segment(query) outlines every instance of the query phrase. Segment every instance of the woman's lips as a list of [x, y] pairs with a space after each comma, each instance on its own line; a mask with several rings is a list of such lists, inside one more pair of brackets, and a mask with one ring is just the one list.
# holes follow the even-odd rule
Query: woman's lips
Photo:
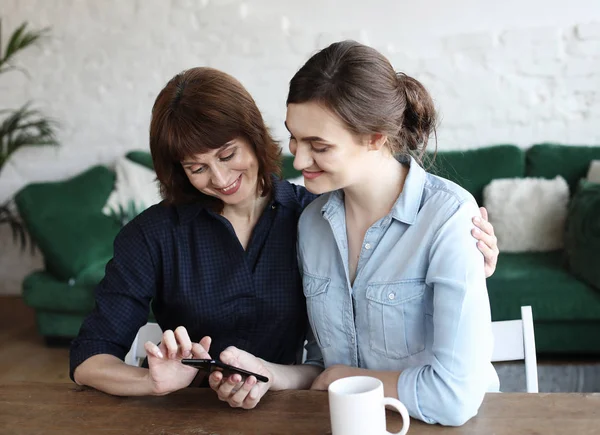
[[217, 191], [224, 195], [232, 195], [236, 193], [239, 189], [241, 185], [242, 180], [242, 176], [240, 175], [236, 181], [230, 185], [225, 188], [221, 189], [216, 188]]
[[303, 170], [302, 173], [305, 178], [310, 180], [314, 179], [318, 177], [324, 173], [324, 171], [309, 171]]

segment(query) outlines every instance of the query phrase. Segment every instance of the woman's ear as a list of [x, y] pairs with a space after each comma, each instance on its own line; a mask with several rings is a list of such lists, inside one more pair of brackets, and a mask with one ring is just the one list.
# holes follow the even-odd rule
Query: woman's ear
[[371, 151], [378, 151], [387, 143], [388, 137], [385, 135], [378, 133], [367, 136], [368, 148]]

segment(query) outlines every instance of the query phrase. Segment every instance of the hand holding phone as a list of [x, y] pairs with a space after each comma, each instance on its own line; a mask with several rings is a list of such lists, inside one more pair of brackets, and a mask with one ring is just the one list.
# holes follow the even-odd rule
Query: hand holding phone
[[226, 364], [219, 360], [211, 359], [182, 359], [181, 363], [201, 370], [209, 374], [215, 371], [222, 371], [224, 377], [228, 377], [234, 374], [239, 374], [242, 378], [244, 382], [246, 378], [253, 375], [258, 381], [266, 383], [269, 382], [269, 378], [259, 374]]

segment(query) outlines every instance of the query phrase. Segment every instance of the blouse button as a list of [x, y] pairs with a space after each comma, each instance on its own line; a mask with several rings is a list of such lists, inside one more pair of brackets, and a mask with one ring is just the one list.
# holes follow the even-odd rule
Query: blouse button
[[396, 295], [395, 296], [395, 292], [392, 292], [388, 294], [388, 299], [393, 300], [394, 300]]

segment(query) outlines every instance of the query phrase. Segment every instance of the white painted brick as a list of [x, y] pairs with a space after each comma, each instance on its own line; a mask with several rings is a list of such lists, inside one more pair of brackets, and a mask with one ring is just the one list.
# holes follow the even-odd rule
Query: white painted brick
[[581, 39], [600, 39], [600, 22], [595, 22], [591, 23], [587, 23], [576, 25], [576, 36]]
[[516, 62], [516, 69], [518, 73], [530, 76], [546, 76], [551, 77], [560, 76], [564, 71], [566, 67], [565, 63], [557, 59], [539, 60], [532, 59], [527, 57], [524, 57]]
[[499, 40], [501, 44], [511, 47], [526, 47], [532, 45], [544, 45], [548, 44], [555, 45], [560, 42], [562, 32], [560, 28], [552, 27], [539, 27], [535, 28], [524, 28], [507, 30], [501, 34]]
[[449, 49], [454, 51], [465, 50], [484, 50], [492, 48], [494, 45], [494, 35], [489, 33], [478, 33], [476, 34], [462, 34], [449, 37], [444, 39], [445, 46]]
[[600, 75], [600, 58], [570, 58], [566, 60], [566, 72], [565, 70], [566, 77], [581, 76], [585, 76]]
[[289, 35], [287, 39], [290, 48], [293, 53], [300, 56], [305, 60], [314, 52], [317, 47], [315, 40], [314, 35], [292, 27], [289, 31]]
[[566, 49], [567, 53], [574, 56], [589, 57], [600, 57], [600, 39], [596, 40], [586, 40], [582, 41], [578, 40], [574, 40], [569, 42]]
[[576, 77], [572, 77], [565, 81], [565, 86], [567, 90], [574, 92], [583, 92], [600, 93], [600, 75], [592, 75], [594, 76]]

